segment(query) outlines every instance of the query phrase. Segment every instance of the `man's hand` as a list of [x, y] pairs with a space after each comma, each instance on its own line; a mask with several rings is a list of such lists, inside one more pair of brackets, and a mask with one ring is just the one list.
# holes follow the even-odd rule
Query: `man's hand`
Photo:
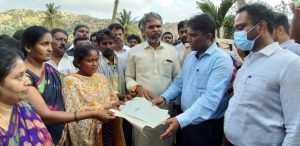
[[161, 97], [155, 98], [152, 100], [152, 104], [157, 106], [160, 107], [166, 104], [164, 97], [160, 96]]
[[145, 89], [141, 86], [139, 88], [138, 86], [137, 92], [138, 96], [143, 97], [144, 97], [148, 100], [151, 101], [153, 99], [152, 96], [151, 96], [149, 91]]
[[176, 118], [175, 117], [173, 118], [168, 119], [165, 123], [167, 124], [165, 125], [169, 125], [169, 126], [165, 132], [160, 136], [160, 139], [166, 139], [168, 138], [176, 132], [179, 128], [180, 127], [178, 122]]

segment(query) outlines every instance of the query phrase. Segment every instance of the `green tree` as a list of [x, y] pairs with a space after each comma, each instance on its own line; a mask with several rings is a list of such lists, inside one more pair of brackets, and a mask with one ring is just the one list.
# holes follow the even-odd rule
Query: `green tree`
[[132, 25], [135, 23], [136, 17], [134, 18], [133, 19], [131, 14], [133, 13], [130, 10], [128, 11], [124, 9], [123, 10], [123, 11], [119, 13], [119, 15], [117, 19], [120, 24], [123, 25], [125, 32], [125, 37], [127, 37], [129, 33], [130, 32], [135, 31], [134, 29], [136, 28]]
[[45, 16], [41, 18], [43, 19], [43, 25], [46, 27], [54, 28], [55, 27], [63, 26], [63, 24], [61, 20], [62, 15], [61, 17], [59, 10], [60, 6], [55, 6], [55, 4], [53, 3], [48, 3], [50, 4], [46, 4], [46, 11], [43, 11], [43, 12]]
[[287, 15], [287, 16], [291, 14], [291, 12], [289, 8], [289, 3], [288, 3], [283, 0], [281, 0], [280, 4], [276, 5], [275, 6], [275, 10], [280, 13]]
[[235, 30], [234, 27], [234, 22], [235, 16], [233, 15], [229, 15], [231, 16], [226, 16], [223, 23], [224, 32], [223, 34], [223, 38], [228, 39], [233, 39], [233, 35]]
[[222, 1], [219, 7], [214, 4], [211, 0], [202, 0], [200, 1], [196, 1], [197, 6], [202, 12], [210, 14], [214, 19], [216, 24], [217, 33], [217, 37], [221, 38], [220, 37], [220, 30], [223, 24], [224, 19], [228, 11], [233, 4], [234, 3], [233, 0], [222, 0]]

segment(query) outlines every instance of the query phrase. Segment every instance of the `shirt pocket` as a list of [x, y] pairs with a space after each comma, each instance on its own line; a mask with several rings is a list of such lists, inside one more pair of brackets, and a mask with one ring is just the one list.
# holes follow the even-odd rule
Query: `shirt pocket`
[[162, 67], [162, 74], [164, 77], [171, 78], [172, 76], [173, 62], [172, 60], [166, 59], [167, 60], [163, 60]]
[[253, 75], [255, 76], [249, 76], [245, 79], [244, 80], [244, 88], [242, 96], [240, 99], [240, 103], [247, 106], [253, 106], [260, 107], [262, 104], [266, 93], [267, 83], [267, 78], [263, 76], [257, 76]]
[[195, 88], [200, 89], [206, 89], [209, 75], [206, 73], [201, 72], [197, 71], [196, 70], [194, 78], [192, 83]]

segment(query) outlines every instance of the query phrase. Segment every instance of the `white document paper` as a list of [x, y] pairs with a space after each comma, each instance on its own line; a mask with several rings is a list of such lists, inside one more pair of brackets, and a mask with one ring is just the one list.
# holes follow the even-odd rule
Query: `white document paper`
[[110, 109], [111, 111], [115, 113], [116, 116], [124, 118], [127, 120], [135, 127], [141, 132], [143, 133], [143, 131], [144, 127], [149, 126], [149, 127], [154, 128], [159, 125], [164, 123], [170, 116], [168, 113], [168, 110], [161, 109], [156, 106], [153, 106], [152, 103], [144, 98], [140, 97], [135, 97], [134, 99], [126, 102], [125, 105], [121, 105], [120, 107], [120, 111], [114, 109]]

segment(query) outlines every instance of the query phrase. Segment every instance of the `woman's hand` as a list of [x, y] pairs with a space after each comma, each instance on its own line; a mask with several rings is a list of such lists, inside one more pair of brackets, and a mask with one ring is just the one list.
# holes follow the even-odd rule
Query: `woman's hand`
[[116, 116], [114, 116], [114, 113], [108, 110], [97, 110], [93, 112], [94, 116], [94, 118], [98, 119], [98, 120], [103, 122], [105, 123], [110, 121], [116, 119]]
[[126, 103], [122, 101], [116, 101], [118, 102], [113, 103], [111, 107], [109, 107], [117, 110], [119, 110], [120, 105], [124, 105]]

